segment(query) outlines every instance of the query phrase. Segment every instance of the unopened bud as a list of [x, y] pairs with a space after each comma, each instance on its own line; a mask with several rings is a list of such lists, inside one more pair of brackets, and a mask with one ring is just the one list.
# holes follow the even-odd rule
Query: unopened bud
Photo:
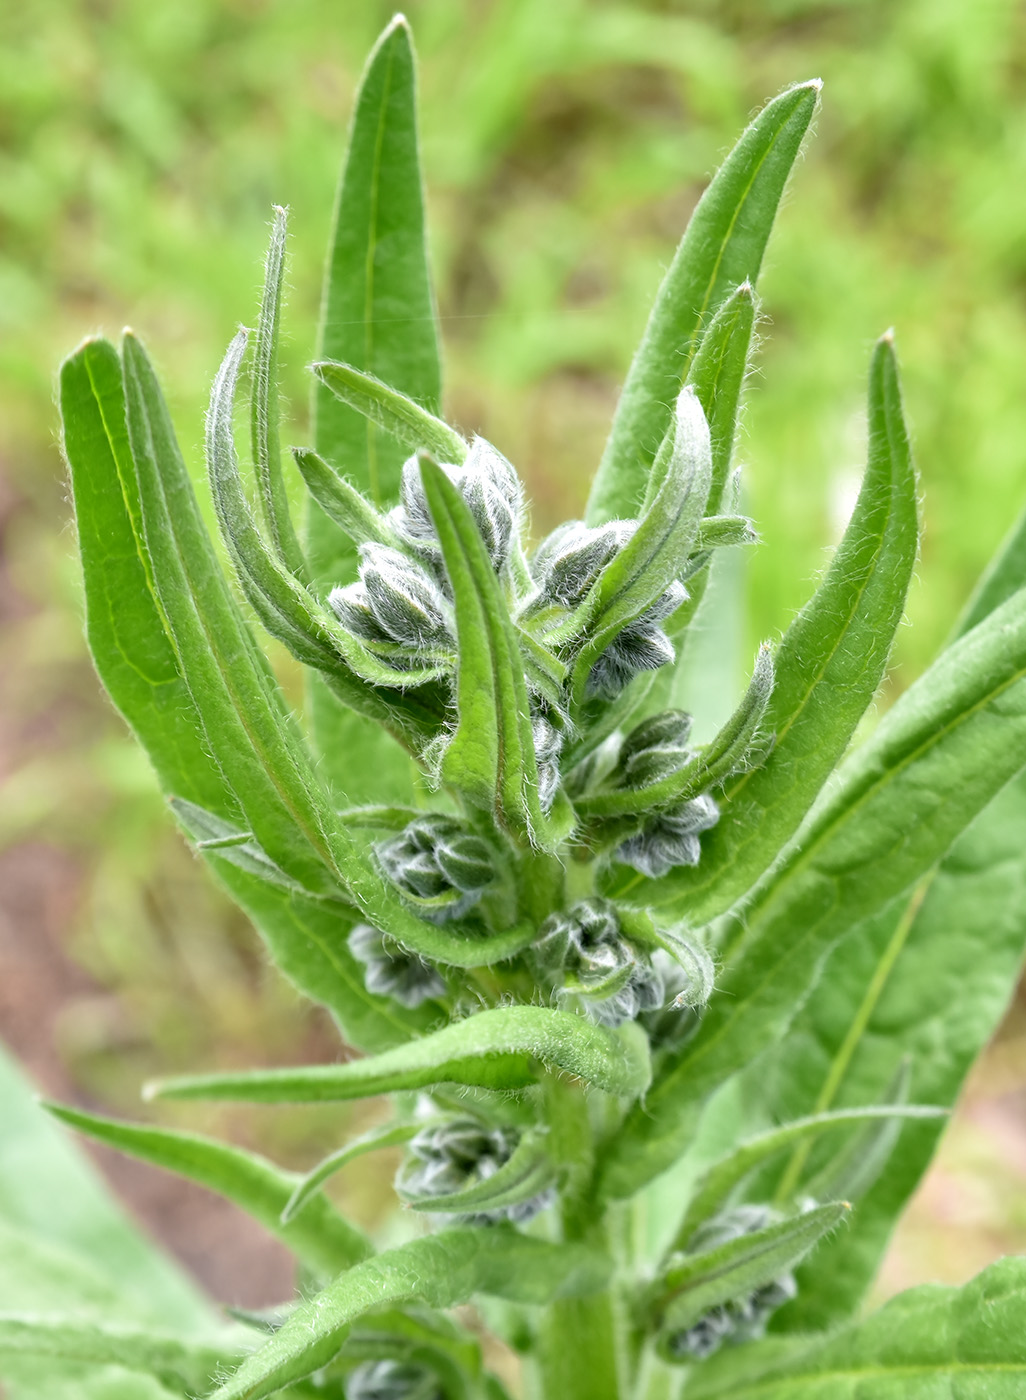
[[446, 995], [446, 985], [436, 969], [419, 956], [376, 928], [366, 924], [358, 924], [351, 931], [348, 939], [350, 951], [365, 967], [365, 984], [370, 992], [393, 999], [409, 1009], [414, 1009], [425, 1001]]
[[673, 662], [675, 655], [674, 647], [657, 622], [648, 621], [647, 614], [622, 630], [601, 655], [589, 673], [586, 689], [588, 695], [609, 699], [615, 699], [635, 677], [645, 671], [654, 670]]
[[413, 648], [452, 645], [454, 626], [450, 607], [440, 590], [424, 571], [398, 550], [374, 542], [360, 547], [360, 577], [367, 591], [370, 609], [385, 632], [395, 641]]
[[571, 521], [560, 526], [540, 544], [531, 562], [531, 572], [545, 599], [569, 608], [575, 607], [584, 600], [599, 574], [637, 530], [637, 521], [613, 521], [601, 527], [591, 528], [578, 521]]
[[[424, 1128], [409, 1143], [409, 1156], [398, 1178], [397, 1186], [404, 1199], [425, 1202], [432, 1198], [453, 1194], [494, 1175], [512, 1156], [519, 1142], [519, 1133], [510, 1127], [490, 1127], [471, 1117], [462, 1117]], [[490, 1210], [454, 1217], [467, 1223], [488, 1224], [504, 1221], [523, 1223], [550, 1204], [554, 1197], [552, 1191], [546, 1190], [528, 1200]]]
[[558, 789], [561, 775], [559, 762], [564, 740], [563, 731], [544, 715], [538, 714], [532, 718], [532, 735], [534, 744], [539, 786], [539, 799], [543, 811], [549, 811]]
[[662, 974], [645, 959], [622, 934], [620, 919], [613, 902], [598, 898], [581, 901], [569, 910], [551, 915], [541, 926], [539, 939], [534, 946], [534, 954], [539, 967], [562, 975], [563, 988], [582, 997], [587, 1014], [602, 1025], [617, 1026], [663, 1004], [666, 996]]
[[715, 825], [719, 818], [719, 809], [711, 797], [705, 793], [679, 807], [659, 814], [647, 822], [640, 831], [620, 844], [615, 853], [615, 859], [634, 868], [651, 878], [659, 878], [675, 866], [697, 866], [701, 855], [700, 834]]
[[346, 1400], [443, 1400], [443, 1390], [437, 1376], [428, 1368], [418, 1364], [387, 1359], [360, 1363], [350, 1372], [345, 1383]]
[[634, 728], [623, 741], [616, 770], [616, 779], [625, 786], [635, 788], [647, 786], [680, 770], [693, 757], [688, 742], [692, 727], [692, 716], [680, 710], [668, 710], [649, 717]]
[[460, 917], [473, 906], [496, 877], [493, 851], [486, 841], [466, 831], [456, 819], [439, 813], [431, 813], [410, 822], [399, 835], [377, 844], [376, 852], [383, 869], [408, 900], [421, 907], [425, 916], [439, 922]]

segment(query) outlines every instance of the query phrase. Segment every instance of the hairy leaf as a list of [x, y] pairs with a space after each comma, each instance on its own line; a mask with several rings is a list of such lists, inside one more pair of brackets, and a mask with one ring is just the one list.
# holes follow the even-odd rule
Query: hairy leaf
[[420, 1131], [424, 1125], [421, 1121], [392, 1124], [363, 1135], [330, 1154], [298, 1181], [281, 1211], [281, 1224], [288, 1224], [319, 1191], [326, 1182], [352, 1161], [369, 1152], [406, 1143]]
[[377, 425], [392, 437], [412, 451], [426, 450], [447, 464], [461, 465], [469, 451], [466, 442], [442, 420], [422, 407], [419, 403], [372, 375], [345, 363], [325, 360], [314, 363], [312, 369], [318, 380], [338, 399]]

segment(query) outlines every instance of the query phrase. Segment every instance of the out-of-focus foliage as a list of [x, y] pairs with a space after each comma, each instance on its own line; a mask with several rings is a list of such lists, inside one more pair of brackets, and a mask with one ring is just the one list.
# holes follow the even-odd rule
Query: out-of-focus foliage
[[[410, 0], [421, 58], [424, 146], [439, 297], [450, 358], [451, 416], [495, 441], [528, 475], [540, 528], [581, 509], [626, 365], [661, 274], [703, 184], [758, 101], [788, 82], [818, 75], [826, 83], [818, 136], [800, 170], [802, 219], [780, 216], [761, 290], [774, 310], [760, 362], [775, 392], [750, 385], [746, 482], [767, 548], [750, 555], [748, 637], [724, 640], [739, 671], [756, 638], [777, 634], [806, 596], [851, 505], [863, 452], [860, 401], [870, 343], [888, 323], [896, 326], [926, 500], [926, 538], [909, 614], [917, 626], [898, 637], [901, 682], [923, 668], [1026, 491], [1026, 400], [1020, 385], [1026, 353], [1026, 24], [1016, 0], [622, 0]], [[292, 206], [293, 264], [283, 355], [293, 440], [303, 440], [307, 407], [302, 365], [311, 357], [319, 288], [314, 282], [358, 67], [391, 7], [310, 0], [36, 0], [0, 10], [0, 464], [13, 505], [4, 547], [11, 574], [0, 651], [6, 759], [0, 842], [12, 843], [40, 829], [69, 846], [93, 872], [79, 953], [129, 1009], [129, 1045], [144, 1044], [129, 1073], [105, 1053], [124, 1031], [81, 1015], [66, 1023], [67, 1049], [97, 1090], [125, 1108], [139, 1070], [207, 1060], [211, 1041], [274, 1053], [298, 1013], [253, 957], [241, 925], [193, 875], [168, 830], [143, 763], [96, 691], [81, 639], [58, 453], [48, 370], [89, 326], [115, 333], [127, 314], [160, 352], [185, 450], [198, 466], [206, 388], [240, 307], [253, 304], [271, 203]]]

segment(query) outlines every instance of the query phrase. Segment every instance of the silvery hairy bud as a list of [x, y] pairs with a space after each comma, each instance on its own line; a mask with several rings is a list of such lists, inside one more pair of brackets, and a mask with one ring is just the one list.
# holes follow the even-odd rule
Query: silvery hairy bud
[[666, 993], [661, 973], [624, 938], [615, 905], [604, 899], [585, 899], [567, 911], [551, 915], [541, 926], [539, 938], [534, 946], [534, 956], [541, 967], [561, 975], [564, 989], [582, 996], [588, 1016], [602, 1025], [616, 1026], [663, 1005]]
[[412, 821], [396, 836], [377, 844], [375, 849], [382, 868], [409, 901], [417, 906], [425, 916], [439, 922], [460, 917], [473, 906], [496, 877], [492, 848], [483, 839], [467, 832], [455, 818], [439, 813], [429, 813]]
[[531, 573], [545, 599], [571, 609], [582, 603], [598, 576], [619, 550], [623, 548], [638, 528], [638, 522], [617, 520], [593, 529], [578, 521], [565, 522], [540, 543], [531, 561]]
[[645, 787], [679, 771], [693, 756], [687, 742], [692, 728], [692, 716], [680, 710], [668, 710], [645, 719], [630, 732], [622, 743], [614, 777], [621, 786], [633, 788]]
[[677, 866], [693, 866], [698, 864], [701, 852], [699, 835], [714, 826], [719, 818], [719, 810], [714, 800], [705, 793], [677, 807], [660, 813], [646, 822], [640, 831], [620, 844], [613, 855], [615, 859], [636, 869], [650, 878], [658, 878]]
[[539, 798], [543, 811], [548, 811], [555, 797], [560, 781], [560, 770], [559, 761], [563, 745], [563, 732], [544, 714], [536, 714], [532, 719], [532, 731], [539, 782]]
[[[682, 1359], [700, 1359], [711, 1355], [725, 1340], [740, 1341], [753, 1340], [762, 1336], [769, 1318], [776, 1309], [796, 1296], [797, 1286], [793, 1275], [787, 1271], [776, 1279], [712, 1309], [695, 1324], [666, 1338], [667, 1351]], [[711, 1250], [742, 1236], [765, 1228], [780, 1217], [766, 1205], [742, 1205], [703, 1223], [688, 1242], [687, 1253], [691, 1254]]]
[[675, 653], [673, 645], [660, 624], [685, 601], [687, 594], [682, 584], [674, 582], [647, 611], [621, 631], [609, 645], [592, 668], [587, 681], [587, 695], [615, 699], [631, 680], [646, 670], [654, 670], [674, 661]]
[[[476, 437], [462, 466], [443, 466], [444, 470], [463, 496], [478, 526], [496, 572], [501, 572], [508, 560], [514, 539], [520, 532], [524, 509], [522, 488], [513, 467], [490, 443]], [[389, 521], [396, 533], [440, 569], [441, 552], [423, 488], [418, 460], [413, 456], [402, 467], [400, 486], [400, 505], [389, 514]]]
[[333, 590], [328, 601], [344, 627], [366, 640], [394, 642], [415, 652], [433, 648], [451, 648], [454, 637], [454, 624], [450, 606], [438, 587], [422, 568], [398, 550], [374, 542], [361, 545], [359, 569], [360, 582]]
[[351, 1371], [346, 1381], [345, 1394], [348, 1400], [443, 1400], [444, 1393], [435, 1374], [424, 1366], [389, 1359], [363, 1362]]
[[[423, 1128], [409, 1143], [409, 1156], [397, 1182], [400, 1193], [408, 1199], [422, 1201], [455, 1193], [493, 1176], [512, 1156], [519, 1142], [519, 1133], [510, 1127], [489, 1127], [470, 1116]], [[452, 1217], [466, 1223], [489, 1224], [504, 1221], [524, 1223], [553, 1202], [555, 1192], [548, 1188], [528, 1200], [482, 1212]]]
[[370, 925], [358, 923], [350, 932], [348, 942], [350, 951], [365, 967], [364, 980], [368, 991], [395, 1000], [408, 1009], [414, 1009], [426, 1001], [446, 995], [446, 984], [436, 969], [417, 954], [403, 947], [399, 942]]

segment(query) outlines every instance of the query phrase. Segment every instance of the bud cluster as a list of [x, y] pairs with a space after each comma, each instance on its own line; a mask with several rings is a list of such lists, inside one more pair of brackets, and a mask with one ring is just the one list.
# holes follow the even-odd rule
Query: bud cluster
[[370, 925], [361, 922], [351, 930], [348, 940], [350, 951], [363, 965], [365, 985], [370, 992], [393, 999], [409, 1009], [414, 1009], [426, 1001], [446, 995], [446, 985], [437, 970], [417, 954], [405, 948], [398, 941]]
[[439, 923], [462, 917], [470, 910], [496, 878], [495, 859], [491, 846], [482, 838], [467, 832], [457, 819], [441, 813], [427, 813], [412, 821], [396, 836], [376, 844], [375, 849], [381, 867], [407, 900], [427, 918]]
[[[514, 1155], [520, 1134], [511, 1127], [490, 1127], [469, 1115], [426, 1127], [409, 1144], [409, 1156], [398, 1177], [397, 1188], [404, 1198], [420, 1202], [451, 1195], [491, 1178]], [[527, 1200], [489, 1210], [451, 1217], [468, 1224], [525, 1223], [552, 1203], [555, 1197], [554, 1188], [547, 1188]]]
[[[772, 1312], [796, 1296], [797, 1286], [792, 1273], [786, 1272], [770, 1282], [714, 1308], [688, 1328], [671, 1334], [664, 1340], [667, 1353], [681, 1360], [701, 1359], [710, 1355], [726, 1342], [741, 1342], [762, 1337]], [[711, 1250], [742, 1236], [764, 1229], [778, 1217], [769, 1206], [749, 1204], [732, 1209], [704, 1223], [689, 1242], [688, 1253]]]
[[443, 1400], [443, 1391], [435, 1374], [422, 1365], [388, 1359], [363, 1362], [351, 1371], [346, 1381], [345, 1400]]
[[660, 1009], [666, 1002], [666, 990], [662, 972], [624, 937], [616, 907], [608, 900], [593, 898], [576, 903], [569, 911], [552, 914], [542, 925], [533, 952], [539, 967], [553, 976], [557, 991], [579, 995], [587, 1013], [595, 1022], [614, 1027], [635, 1019], [640, 1013]]

